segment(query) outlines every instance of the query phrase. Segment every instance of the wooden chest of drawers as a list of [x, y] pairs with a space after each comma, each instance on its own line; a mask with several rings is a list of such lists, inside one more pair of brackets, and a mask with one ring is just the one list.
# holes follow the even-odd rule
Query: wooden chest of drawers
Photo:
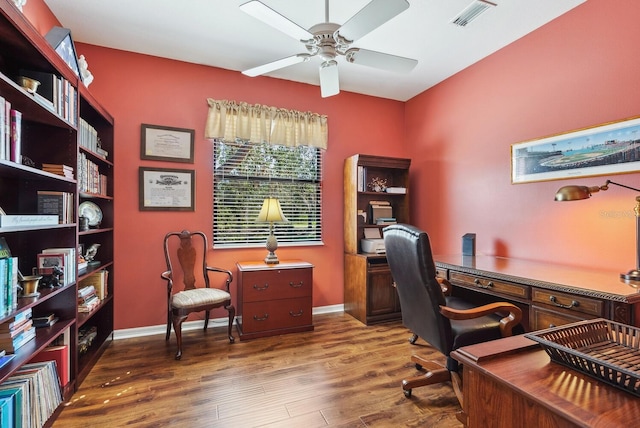
[[268, 265], [260, 261], [237, 262], [237, 293], [238, 297], [236, 326], [241, 340], [244, 340], [281, 334], [313, 330], [312, 315], [312, 301], [313, 265], [303, 261], [292, 260], [273, 265]]

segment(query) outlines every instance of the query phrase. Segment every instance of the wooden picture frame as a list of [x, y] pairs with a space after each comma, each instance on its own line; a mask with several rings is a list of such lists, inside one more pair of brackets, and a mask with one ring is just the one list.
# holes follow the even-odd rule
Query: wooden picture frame
[[194, 163], [194, 147], [195, 131], [191, 129], [180, 128], [146, 124], [141, 124], [141, 138], [140, 159], [189, 163]]
[[75, 48], [70, 29], [61, 27], [55, 26], [46, 34], [45, 38], [49, 44], [53, 47], [56, 52], [71, 69], [77, 77], [78, 76], [82, 81], [82, 73], [81, 73]]
[[163, 168], [157, 168], [139, 167], [139, 210], [144, 211], [195, 211], [195, 170]]
[[511, 176], [512, 184], [581, 177], [628, 173], [640, 170], [640, 116], [630, 118], [515, 144], [511, 145]]

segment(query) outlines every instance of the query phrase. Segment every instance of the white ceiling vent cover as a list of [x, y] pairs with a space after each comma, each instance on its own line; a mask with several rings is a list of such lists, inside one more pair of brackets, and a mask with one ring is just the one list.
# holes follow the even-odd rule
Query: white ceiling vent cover
[[475, 0], [461, 12], [457, 16], [453, 18], [451, 22], [457, 26], [464, 27], [477, 18], [477, 17], [488, 9], [496, 6], [496, 4], [485, 0]]

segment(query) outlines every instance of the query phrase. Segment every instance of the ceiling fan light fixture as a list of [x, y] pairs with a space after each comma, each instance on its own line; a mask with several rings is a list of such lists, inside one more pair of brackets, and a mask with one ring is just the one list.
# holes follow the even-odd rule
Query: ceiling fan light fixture
[[321, 96], [324, 98], [336, 95], [340, 92], [339, 85], [338, 63], [334, 60], [329, 60], [321, 63], [319, 70], [321, 92]]
[[480, 15], [489, 9], [493, 7], [497, 6], [497, 4], [486, 0], [475, 0], [451, 20], [451, 23], [460, 27], [465, 27], [474, 20]]

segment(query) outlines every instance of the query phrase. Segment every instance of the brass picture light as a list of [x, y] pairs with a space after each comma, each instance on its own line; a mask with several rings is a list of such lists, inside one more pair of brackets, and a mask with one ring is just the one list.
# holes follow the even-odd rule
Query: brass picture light
[[[573, 185], [565, 186], [559, 189], [555, 196], [555, 201], [568, 201], [588, 199], [594, 193], [608, 190], [610, 184], [622, 187], [639, 192], [639, 189], [622, 184], [607, 180], [604, 185], [590, 187]], [[620, 279], [627, 284], [636, 288], [640, 287], [640, 196], [636, 196], [636, 204], [634, 210], [636, 221], [636, 268], [629, 271], [630, 272], [620, 274]]]

